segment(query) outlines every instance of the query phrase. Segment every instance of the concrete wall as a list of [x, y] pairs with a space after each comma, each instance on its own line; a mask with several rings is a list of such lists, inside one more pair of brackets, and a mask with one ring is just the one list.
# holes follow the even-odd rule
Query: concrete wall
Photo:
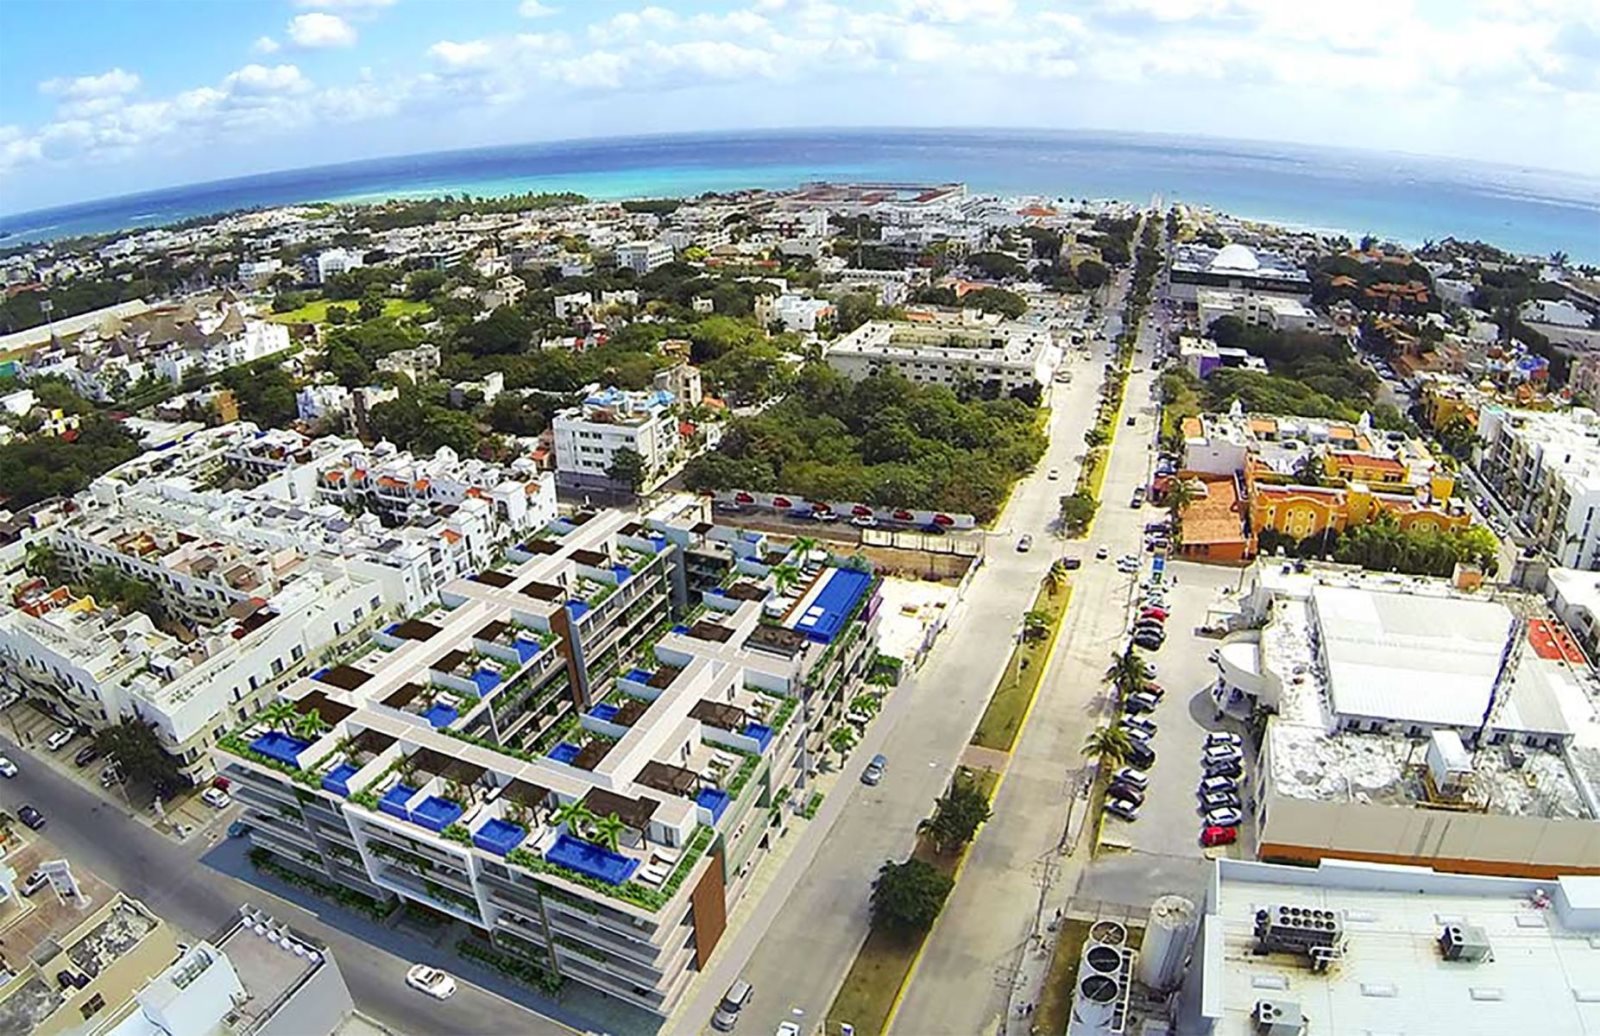
[[354, 1009], [353, 1001], [334, 958], [323, 949], [323, 964], [295, 989], [252, 1036], [319, 1036], [333, 1032]]

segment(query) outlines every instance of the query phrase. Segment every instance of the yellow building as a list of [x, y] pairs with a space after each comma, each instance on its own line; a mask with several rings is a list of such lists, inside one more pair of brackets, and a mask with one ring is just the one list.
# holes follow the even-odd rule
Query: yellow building
[[1436, 431], [1458, 418], [1466, 420], [1472, 428], [1477, 429], [1479, 406], [1483, 396], [1481, 391], [1454, 379], [1432, 377], [1423, 379], [1421, 403], [1424, 419], [1428, 427]]

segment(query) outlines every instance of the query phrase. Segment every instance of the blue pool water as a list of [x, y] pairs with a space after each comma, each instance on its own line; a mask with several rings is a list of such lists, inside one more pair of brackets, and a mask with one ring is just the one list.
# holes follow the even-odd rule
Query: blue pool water
[[696, 796], [697, 805], [710, 811], [714, 823], [719, 820], [731, 801], [731, 797], [725, 791], [714, 788], [704, 788], [699, 791]]
[[589, 605], [585, 602], [576, 600], [568, 600], [565, 605], [571, 614], [573, 619], [578, 619], [591, 610]]
[[462, 806], [454, 802], [435, 795], [425, 799], [411, 810], [410, 818], [413, 822], [436, 832], [441, 831], [462, 816], [464, 811]]
[[528, 836], [523, 826], [504, 820], [496, 818], [486, 822], [474, 833], [473, 841], [476, 846], [490, 852], [503, 856], [516, 847]]
[[649, 671], [635, 667], [628, 672], [625, 678], [638, 683], [647, 684], [654, 674]]
[[352, 763], [344, 762], [325, 774], [320, 784], [322, 788], [343, 796], [349, 796], [348, 780], [360, 769]]
[[629, 879], [638, 866], [638, 861], [589, 842], [563, 833], [545, 854], [547, 861], [610, 884], [619, 885]]
[[580, 752], [579, 748], [563, 741], [553, 748], [548, 754], [549, 758], [562, 763], [570, 764], [576, 759]]
[[763, 724], [755, 723], [747, 723], [742, 732], [744, 736], [756, 741], [761, 752], [765, 753], [770, 745], [773, 738], [773, 732], [771, 728]]
[[407, 808], [408, 801], [415, 795], [417, 790], [401, 783], [390, 788], [380, 799], [380, 810], [399, 819], [410, 820], [410, 814]]
[[423, 713], [422, 717], [435, 729], [441, 729], [450, 725], [459, 717], [459, 712], [454, 707], [444, 703], [436, 703]]
[[795, 624], [796, 628], [814, 642], [830, 644], [840, 632], [851, 611], [869, 586], [873, 578], [868, 573], [841, 568], [834, 569], [827, 583], [809, 606], [805, 615]]
[[298, 768], [298, 755], [310, 746], [310, 742], [279, 731], [273, 730], [254, 738], [250, 746], [254, 751], [285, 764]]
[[525, 663], [538, 655], [543, 648], [538, 640], [530, 637], [518, 636], [515, 640], [513, 645], [521, 663]]
[[480, 696], [486, 695], [503, 681], [501, 675], [487, 670], [479, 669], [474, 672], [473, 681], [478, 688]]
[[590, 710], [590, 715], [597, 719], [610, 722], [620, 711], [618, 707], [610, 704], [603, 703], [595, 706]]

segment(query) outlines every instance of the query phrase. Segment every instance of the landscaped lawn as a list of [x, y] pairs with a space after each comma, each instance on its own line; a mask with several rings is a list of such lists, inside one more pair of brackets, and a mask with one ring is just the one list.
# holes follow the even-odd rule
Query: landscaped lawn
[[1047, 587], [1041, 588], [1032, 608], [1051, 613], [1050, 633], [1043, 637], [1024, 642], [1014, 649], [1003, 676], [992, 696], [971, 740], [971, 744], [1002, 751], [1010, 750], [1019, 731], [1024, 716], [1041, 680], [1055, 634], [1071, 596], [1071, 587], [1064, 586], [1052, 596]]
[[[359, 304], [357, 300], [317, 300], [293, 310], [273, 315], [268, 319], [274, 322], [288, 324], [311, 323], [325, 323], [328, 307], [333, 306], [342, 306], [354, 313]], [[389, 297], [384, 303], [383, 316], [398, 318], [429, 314], [431, 310], [427, 303]]]

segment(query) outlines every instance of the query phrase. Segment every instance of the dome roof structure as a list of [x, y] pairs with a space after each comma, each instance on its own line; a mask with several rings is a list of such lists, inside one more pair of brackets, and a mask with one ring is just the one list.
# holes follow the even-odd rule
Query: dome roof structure
[[1208, 266], [1213, 270], [1254, 271], [1260, 269], [1260, 263], [1253, 251], [1245, 245], [1232, 243], [1221, 248]]

